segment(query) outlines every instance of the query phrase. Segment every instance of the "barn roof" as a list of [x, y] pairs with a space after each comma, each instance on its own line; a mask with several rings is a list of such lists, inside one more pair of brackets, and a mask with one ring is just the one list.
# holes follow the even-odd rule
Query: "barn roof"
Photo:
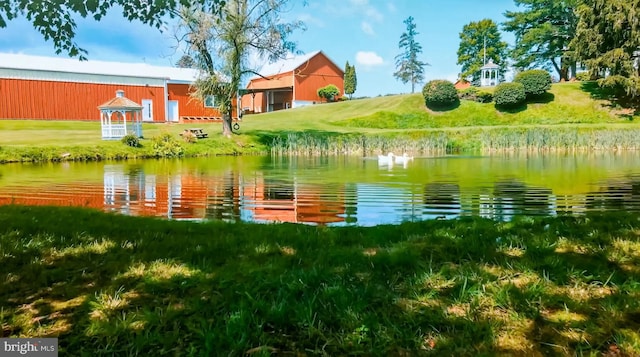
[[41, 71], [75, 73], [118, 76], [166, 79], [170, 81], [181, 82], [192, 82], [198, 77], [198, 71], [194, 69], [180, 68], [165, 66], [158, 66], [140, 63], [111, 62], [94, 60], [80, 61], [76, 59], [68, 58], [36, 56], [20, 54], [4, 53], [0, 53], [0, 68]]
[[[261, 76], [266, 77], [272, 76], [278, 74], [290, 72], [298, 68], [304, 64], [312, 58], [323, 52], [319, 50], [301, 55], [290, 55], [283, 59], [277, 61], [273, 63], [268, 63], [263, 66], [258, 72]], [[253, 79], [260, 78], [258, 75], [252, 78]], [[341, 68], [337, 64], [336, 67]], [[330, 58], [329, 60], [333, 62]]]

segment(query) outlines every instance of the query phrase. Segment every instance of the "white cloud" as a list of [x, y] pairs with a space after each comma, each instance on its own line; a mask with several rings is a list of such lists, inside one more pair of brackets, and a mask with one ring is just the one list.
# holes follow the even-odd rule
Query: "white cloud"
[[361, 65], [366, 66], [376, 66], [384, 64], [384, 59], [374, 52], [370, 51], [359, 51], [356, 55], [356, 62]]
[[359, 6], [368, 5], [369, 0], [350, 0], [350, 2], [354, 5]]
[[387, 4], [388, 11], [393, 13], [397, 11], [397, 9], [395, 5], [393, 4], [395, 3], [390, 2], [388, 3]]
[[313, 25], [318, 27], [323, 28], [325, 27], [325, 23], [322, 20], [307, 13], [303, 13], [298, 16], [298, 20], [308, 25]]
[[384, 20], [384, 16], [375, 8], [371, 6], [366, 9], [365, 13], [367, 17], [367, 18], [372, 19], [376, 21], [381, 22]]
[[361, 24], [361, 28], [364, 33], [368, 35], [375, 35], [375, 32], [372, 26], [368, 22], [364, 21]]

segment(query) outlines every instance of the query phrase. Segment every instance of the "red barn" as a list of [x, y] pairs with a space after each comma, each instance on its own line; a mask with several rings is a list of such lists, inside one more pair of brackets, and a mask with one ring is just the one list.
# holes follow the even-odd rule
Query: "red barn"
[[338, 66], [321, 51], [317, 51], [309, 54], [289, 57], [263, 67], [259, 75], [251, 79], [241, 99], [241, 108], [247, 112], [252, 113], [269, 112], [277, 110], [301, 107], [323, 101], [316, 92], [320, 88], [332, 84], [338, 87], [340, 95], [344, 95], [344, 71]]
[[80, 120], [100, 120], [100, 112], [96, 107], [113, 97], [117, 90], [124, 90], [126, 97], [143, 106], [142, 115], [143, 122], [177, 122], [181, 120], [193, 118], [204, 119], [221, 119], [214, 96], [206, 99], [205, 103], [192, 99], [189, 95], [191, 83], [195, 80], [198, 74], [196, 70], [170, 67], [154, 66], [142, 63], [129, 63], [94, 61], [82, 61], [66, 58], [32, 56], [17, 54], [0, 54], [0, 119]]

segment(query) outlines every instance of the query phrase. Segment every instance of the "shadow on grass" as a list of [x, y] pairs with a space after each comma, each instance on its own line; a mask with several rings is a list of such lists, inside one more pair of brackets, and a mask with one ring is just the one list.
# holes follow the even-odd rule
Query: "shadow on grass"
[[589, 94], [593, 98], [598, 100], [609, 101], [605, 106], [612, 110], [617, 111], [617, 115], [621, 118], [631, 121], [635, 118], [633, 117], [640, 115], [640, 103], [636, 100], [631, 100], [625, 96], [618, 96], [615, 90], [609, 88], [601, 87], [597, 81], [585, 81], [581, 83], [581, 89]]
[[507, 113], [514, 114], [522, 112], [527, 110], [528, 106], [526, 102], [523, 103], [519, 105], [515, 106], [513, 106], [495, 105], [496, 110], [503, 113]]
[[445, 112], [454, 110], [460, 107], [460, 101], [459, 99], [449, 105], [434, 105], [428, 104], [426, 105], [428, 109], [434, 112]]
[[554, 94], [549, 92], [546, 92], [540, 95], [533, 95], [527, 98], [527, 103], [532, 104], [547, 104], [552, 102], [556, 99]]
[[640, 220], [628, 214], [592, 215], [582, 217], [518, 218], [509, 223], [470, 218], [365, 228], [324, 228], [286, 224], [271, 225], [171, 222], [145, 218], [125, 217], [72, 208], [0, 206], [0, 263], [3, 268], [0, 290], [2, 336], [58, 337], [62, 353], [80, 355], [240, 355], [244, 354], [315, 355], [547, 355], [599, 354], [616, 349], [624, 355], [640, 354], [640, 298]]

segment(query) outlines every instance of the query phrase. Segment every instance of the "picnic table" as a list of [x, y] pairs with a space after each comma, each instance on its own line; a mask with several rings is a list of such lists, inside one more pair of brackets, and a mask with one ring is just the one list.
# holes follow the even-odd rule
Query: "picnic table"
[[206, 133], [200, 128], [188, 128], [190, 129], [185, 129], [185, 131], [179, 135], [181, 135], [181, 136], [189, 132], [196, 136], [199, 139], [208, 137], [208, 133]]

